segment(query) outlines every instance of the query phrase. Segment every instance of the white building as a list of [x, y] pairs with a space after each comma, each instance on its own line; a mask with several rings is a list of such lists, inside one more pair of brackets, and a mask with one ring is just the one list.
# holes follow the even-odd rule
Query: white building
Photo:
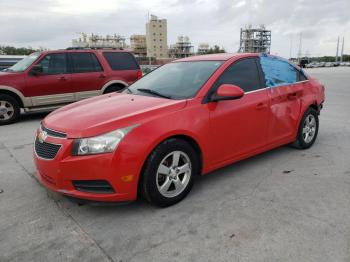
[[167, 20], [165, 19], [158, 19], [156, 15], [151, 15], [150, 19], [146, 24], [146, 36], [147, 52], [147, 56], [150, 57], [154, 57], [158, 59], [167, 58], [168, 58], [167, 34]]

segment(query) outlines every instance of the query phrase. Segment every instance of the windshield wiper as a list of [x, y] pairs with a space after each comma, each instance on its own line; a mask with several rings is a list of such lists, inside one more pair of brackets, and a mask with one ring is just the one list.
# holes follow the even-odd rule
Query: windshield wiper
[[155, 95], [159, 97], [170, 99], [173, 97], [166, 95], [165, 95], [153, 90], [144, 88], [141, 88], [137, 89], [137, 90], [142, 92], [151, 94]]

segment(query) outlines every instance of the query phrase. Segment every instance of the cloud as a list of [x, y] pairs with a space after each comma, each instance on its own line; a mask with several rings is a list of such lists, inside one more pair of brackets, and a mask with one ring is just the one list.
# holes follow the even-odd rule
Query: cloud
[[75, 1], [63, 0], [2, 0], [0, 4], [0, 9], [2, 13], [0, 17], [0, 44], [9, 44], [19, 46], [42, 46], [50, 48], [64, 48], [71, 45], [71, 39], [78, 37], [77, 32], [83, 32], [105, 34], [119, 34], [127, 37], [135, 33], [145, 33], [145, 25], [148, 13], [153, 13], [162, 18], [168, 18], [168, 44], [174, 43], [178, 35], [188, 35], [195, 46], [202, 42], [206, 42], [212, 45], [217, 44], [232, 52], [237, 51], [239, 43], [239, 29], [248, 24], [258, 25], [263, 24], [272, 31], [272, 52], [288, 57], [292, 47], [292, 53], [295, 57], [297, 52], [300, 32], [303, 39], [303, 52], [308, 52], [312, 55], [334, 55], [336, 47], [336, 40], [338, 35], [345, 36], [346, 45], [344, 51], [350, 52], [347, 38], [350, 42], [350, 0], [292, 0], [288, 1], [272, 0], [170, 0], [166, 1], [156, 0], [143, 1], [139, 0], [130, 1], [124, 0], [79, 0]]

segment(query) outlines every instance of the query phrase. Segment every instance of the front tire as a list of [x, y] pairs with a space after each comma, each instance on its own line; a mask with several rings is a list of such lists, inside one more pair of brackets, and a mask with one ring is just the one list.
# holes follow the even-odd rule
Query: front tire
[[182, 139], [173, 138], [165, 141], [158, 145], [150, 155], [147, 160], [143, 171], [141, 188], [143, 196], [152, 204], [162, 207], [166, 207], [177, 203], [183, 199], [190, 191], [193, 185], [194, 176], [198, 174], [199, 170], [199, 161], [198, 155], [191, 145]]
[[292, 145], [297, 148], [300, 149], [306, 149], [311, 147], [314, 143], [317, 137], [319, 128], [319, 121], [318, 114], [316, 110], [312, 108], [309, 108], [304, 114], [302, 118], [298, 129], [297, 138], [293, 143]]
[[17, 121], [18, 121], [20, 114], [20, 107], [16, 99], [11, 96], [4, 94], [0, 94], [0, 125], [5, 125], [13, 123]]

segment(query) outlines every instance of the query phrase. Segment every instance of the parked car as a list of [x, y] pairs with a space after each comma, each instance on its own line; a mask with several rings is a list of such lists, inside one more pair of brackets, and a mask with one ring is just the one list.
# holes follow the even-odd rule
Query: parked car
[[28, 56], [14, 65], [0, 72], [0, 125], [13, 123], [19, 119], [20, 111], [21, 107], [26, 112], [33, 112], [47, 110], [52, 110], [66, 104], [97, 95], [122, 90], [143, 76], [138, 64], [132, 54], [126, 51], [109, 49], [91, 50], [68, 49], [70, 50], [62, 50], [39, 52], [34, 53]]
[[1, 55], [0, 53], [0, 71], [12, 66], [18, 62], [19, 61], [26, 57], [27, 56], [17, 55]]
[[127, 201], [136, 200], [139, 191], [150, 203], [161, 206], [169, 206], [183, 199], [189, 192], [197, 175], [203, 175], [229, 164], [285, 144], [293, 143], [295, 147], [303, 149], [311, 147], [315, 141], [319, 130], [319, 114], [325, 98], [323, 85], [286, 60], [274, 56], [254, 54], [217, 54], [184, 58], [159, 67], [120, 93], [109, 94], [84, 100], [58, 109], [46, 117], [37, 131], [34, 149], [34, 161], [36, 166], [38, 179], [47, 187], [55, 191], [75, 198], [99, 201]]

